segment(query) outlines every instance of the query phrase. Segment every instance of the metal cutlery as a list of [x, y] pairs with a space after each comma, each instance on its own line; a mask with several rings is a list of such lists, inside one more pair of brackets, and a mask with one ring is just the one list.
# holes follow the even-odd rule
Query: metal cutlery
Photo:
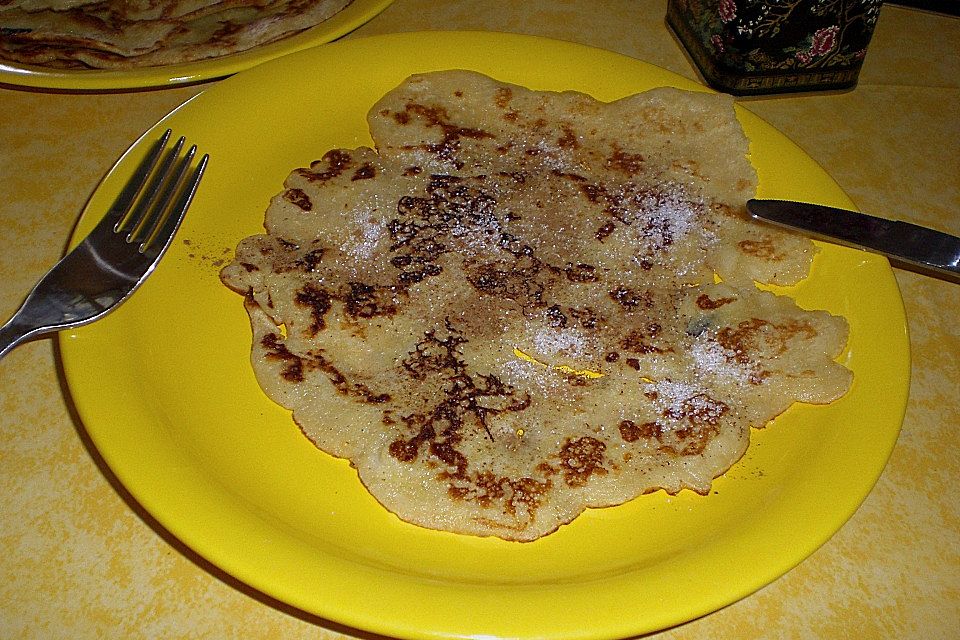
[[151, 148], [104, 217], [87, 236], [40, 280], [11, 319], [0, 328], [0, 358], [22, 342], [50, 333], [87, 324], [101, 318], [127, 299], [152, 273], [174, 237], [198, 187], [209, 158], [206, 154], [194, 165], [197, 149], [195, 145], [185, 152], [186, 140], [182, 137], [169, 149], [172, 132], [168, 130]]
[[887, 256], [898, 266], [902, 266], [944, 279], [954, 280], [960, 277], [960, 238], [935, 230], [900, 221], [895, 221], [843, 209], [793, 201], [752, 199], [746, 203], [748, 212], [755, 218], [783, 227], [800, 231], [817, 239], [867, 250]]

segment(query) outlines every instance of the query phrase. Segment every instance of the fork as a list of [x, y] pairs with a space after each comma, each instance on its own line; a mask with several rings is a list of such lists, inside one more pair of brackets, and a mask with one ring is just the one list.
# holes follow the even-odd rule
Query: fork
[[93, 322], [114, 309], [131, 295], [153, 271], [170, 244], [196, 191], [209, 158], [207, 154], [191, 169], [198, 148], [194, 145], [184, 154], [185, 138], [181, 137], [171, 148], [166, 149], [173, 132], [168, 129], [149, 151], [104, 217], [76, 248], [63, 257], [35, 286], [16, 313], [0, 330], [0, 358], [21, 343], [43, 335]]

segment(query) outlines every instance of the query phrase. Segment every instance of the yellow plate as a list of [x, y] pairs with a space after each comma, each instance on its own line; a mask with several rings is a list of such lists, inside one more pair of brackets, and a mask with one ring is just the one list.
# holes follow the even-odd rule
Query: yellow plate
[[[755, 436], [746, 457], [716, 483], [711, 496], [651, 494], [615, 508], [591, 510], [541, 541], [522, 544], [429, 531], [401, 522], [366, 493], [349, 464], [318, 451], [302, 436], [287, 413], [263, 396], [249, 366], [250, 333], [240, 298], [219, 284], [217, 273], [240, 237], [260, 231], [266, 205], [291, 169], [308, 164], [330, 148], [370, 144], [364, 115], [377, 98], [412, 73], [447, 68], [471, 69], [536, 89], [577, 89], [607, 101], [663, 84], [695, 89], [695, 83], [628, 57], [583, 46], [518, 35], [470, 33], [421, 33], [344, 41], [286, 56], [223, 81], [170, 114], [145, 137], [151, 139], [167, 126], [199, 143], [211, 156], [209, 171], [171, 252], [139, 293], [107, 319], [61, 336], [66, 378], [84, 424], [109, 466], [140, 503], [183, 542], [235, 577], [280, 600], [339, 623], [398, 637], [610, 638], [628, 636], [670, 626], [707, 613], [743, 597], [780, 576], [826, 541], [853, 513], [876, 481], [896, 440], [906, 401], [909, 362], [904, 310], [890, 267], [882, 257], [825, 245], [808, 280], [789, 291], [804, 307], [828, 309], [849, 319], [852, 333], [844, 361], [856, 373], [853, 388], [842, 400], [825, 407], [795, 406]], [[761, 178], [761, 196], [795, 198], [848, 207], [852, 203], [820, 167], [771, 127], [743, 109], [740, 113]], [[76, 233], [81, 237], [112, 198], [148, 145], [142, 139], [126, 154], [96, 192]]]
[[394, 0], [353, 0], [346, 8], [316, 26], [293, 36], [237, 54], [188, 63], [126, 70], [58, 70], [0, 60], [0, 83], [39, 88], [85, 91], [171, 86], [198, 82], [227, 76], [281, 56], [332, 41], [363, 25], [391, 4]]

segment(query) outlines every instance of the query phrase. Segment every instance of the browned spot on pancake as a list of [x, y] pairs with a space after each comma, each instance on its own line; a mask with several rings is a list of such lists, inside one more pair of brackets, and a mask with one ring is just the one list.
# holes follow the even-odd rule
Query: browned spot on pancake
[[663, 434], [663, 428], [658, 422], [646, 422], [639, 425], [630, 420], [622, 420], [618, 426], [622, 439], [628, 442], [635, 442], [641, 438], [650, 439], [659, 439]]
[[305, 333], [308, 337], [312, 337], [322, 330], [326, 327], [325, 316], [332, 306], [332, 299], [328, 292], [320, 286], [308, 283], [301, 288], [296, 294], [294, 298], [295, 303], [301, 306], [306, 307], [310, 310], [312, 321]]
[[717, 332], [716, 340], [731, 356], [733, 360], [741, 364], [748, 364], [752, 362], [751, 352], [760, 348], [760, 343], [774, 355], [780, 355], [787, 351], [787, 342], [800, 334], [807, 339], [814, 339], [817, 334], [816, 330], [808, 323], [793, 320], [778, 325], [763, 319], [753, 318], [748, 320], [741, 321], [736, 327], [724, 327]]
[[754, 345], [755, 336], [762, 327], [771, 325], [765, 320], [755, 318], [740, 322], [736, 328], [730, 327], [723, 327], [717, 334], [717, 341], [738, 363], [747, 364], [751, 362], [749, 352]]
[[280, 340], [280, 336], [271, 333], [264, 336], [261, 340], [262, 347], [267, 350], [266, 357], [271, 360], [281, 360], [284, 364], [280, 374], [283, 379], [292, 382], [302, 382], [304, 379], [304, 364], [302, 359], [289, 351], [286, 347]]
[[579, 326], [589, 330], [595, 329], [604, 319], [593, 309], [589, 307], [585, 307], [579, 308], [575, 307], [571, 307], [568, 312], [572, 317], [578, 321]]
[[660, 324], [652, 322], [647, 324], [644, 330], [635, 329], [629, 332], [620, 342], [620, 346], [625, 350], [641, 354], [656, 353], [660, 354], [673, 351], [673, 347], [658, 347], [650, 342], [659, 335], [662, 328]]
[[745, 214], [745, 210], [739, 210], [728, 204], [714, 201], [710, 203], [710, 209], [717, 214], [725, 218], [742, 219]]
[[414, 115], [424, 120], [427, 128], [437, 127], [441, 129], [443, 139], [438, 143], [427, 143], [403, 147], [407, 149], [422, 149], [433, 154], [440, 160], [450, 164], [457, 168], [463, 168], [463, 163], [456, 155], [460, 148], [460, 140], [464, 138], [476, 140], [495, 137], [492, 133], [476, 128], [468, 127], [462, 127], [452, 123], [446, 109], [442, 107], [430, 106], [413, 102], [407, 102], [404, 113], [409, 117]]
[[378, 405], [391, 401], [391, 395], [384, 393], [376, 393], [365, 384], [352, 382], [320, 352], [312, 352], [302, 356], [292, 353], [278, 334], [268, 333], [261, 340], [261, 347], [266, 350], [265, 357], [269, 360], [278, 360], [284, 363], [280, 376], [289, 382], [300, 383], [304, 381], [306, 370], [322, 371], [327, 377], [338, 393], [348, 396], [357, 401], [370, 404]]
[[721, 418], [730, 408], [724, 403], [714, 399], [706, 394], [701, 393], [684, 400], [678, 409], [671, 407], [664, 411], [664, 416], [677, 420], [686, 420], [694, 427], [707, 425], [714, 426], [718, 425]]
[[393, 398], [387, 393], [379, 393], [373, 390], [365, 384], [351, 381], [331, 362], [320, 352], [311, 352], [306, 360], [313, 367], [323, 372], [334, 386], [338, 393], [350, 397], [356, 401], [369, 404], [380, 405], [388, 402]]
[[322, 261], [323, 256], [326, 250], [322, 248], [317, 248], [306, 253], [296, 261], [297, 267], [307, 272], [315, 272]]
[[633, 311], [639, 307], [649, 309], [653, 307], [653, 299], [652, 294], [648, 291], [639, 291], [626, 287], [622, 286], [612, 290], [609, 294], [610, 298], [629, 311]]
[[584, 196], [592, 203], [599, 203], [605, 194], [605, 189], [599, 185], [587, 183], [580, 185], [580, 189]]
[[604, 442], [588, 436], [584, 436], [573, 440], [568, 439], [561, 448], [559, 453], [561, 470], [566, 484], [572, 487], [584, 486], [594, 474], [603, 475], [608, 472], [603, 465], [606, 446]]
[[[473, 187], [463, 184], [460, 179], [452, 176], [434, 175], [426, 188], [427, 196], [405, 196], [400, 199], [397, 206], [398, 217], [389, 221], [387, 226], [392, 242], [390, 250], [397, 253], [391, 260], [395, 267], [406, 270], [421, 268], [433, 263], [449, 249], [444, 240], [458, 224], [467, 223], [471, 218], [478, 221], [482, 217], [491, 213], [495, 202], [493, 197]], [[428, 270], [424, 275], [435, 275], [440, 272], [432, 273]]]
[[335, 178], [339, 176], [354, 163], [349, 153], [342, 150], [332, 150], [325, 153], [321, 160], [311, 164], [309, 169], [297, 169], [295, 173], [311, 182], [324, 182]]
[[683, 426], [674, 430], [676, 437], [685, 444], [678, 453], [686, 456], [702, 454], [711, 439], [719, 433], [719, 426], [721, 418], [730, 410], [728, 405], [705, 394], [698, 394], [683, 401], [679, 407], [670, 407], [664, 411], [664, 417], [680, 422], [686, 422]]
[[508, 481], [509, 486], [512, 491], [508, 504], [508, 513], [515, 514], [521, 504], [531, 515], [540, 506], [545, 495], [552, 487], [552, 482], [548, 480], [544, 481], [539, 481], [529, 477], [523, 477], [518, 479]]
[[765, 260], [773, 262], [779, 262], [785, 259], [785, 256], [777, 251], [777, 247], [772, 238], [766, 235], [758, 241], [748, 240], [739, 241], [738, 246], [743, 253]]
[[357, 168], [351, 178], [352, 181], [361, 180], [365, 180], [374, 178], [376, 174], [376, 171], [374, 167], [371, 163], [364, 163], [363, 165]]
[[555, 169], [551, 173], [556, 176], [567, 179], [575, 183], [581, 184], [587, 182], [587, 178], [579, 174], [571, 172], [565, 172]]
[[488, 508], [500, 501], [504, 501], [503, 508], [508, 514], [515, 515], [521, 507], [531, 516], [539, 507], [545, 494], [552, 488], [552, 483], [549, 479], [541, 481], [528, 477], [512, 479], [486, 471], [475, 475], [464, 482], [452, 483], [448, 486], [448, 495], [455, 499], [475, 502], [482, 507]]
[[425, 442], [429, 442], [436, 435], [431, 426], [427, 426], [420, 430], [416, 435], [409, 439], [400, 438], [392, 442], [388, 448], [388, 452], [399, 461], [410, 463], [418, 458], [420, 446]]
[[699, 308], [705, 310], [713, 310], [737, 300], [733, 297], [723, 297], [715, 299], [711, 299], [708, 294], [702, 294], [696, 298], [696, 303]]
[[575, 132], [571, 127], [564, 125], [560, 127], [563, 134], [557, 141], [557, 145], [563, 149], [575, 149], [579, 147], [579, 143]]
[[606, 166], [611, 169], [618, 171], [630, 176], [640, 173], [644, 169], [645, 161], [644, 157], [640, 154], [628, 153], [618, 146], [615, 146], [613, 151], [606, 161]]
[[313, 337], [327, 326], [325, 318], [335, 300], [343, 303], [343, 311], [352, 318], [371, 318], [384, 315], [389, 316], [396, 313], [393, 288], [367, 284], [360, 282], [350, 282], [338, 290], [332, 290], [315, 283], [306, 283], [294, 296], [294, 303], [310, 310], [312, 322], [304, 333], [306, 337]]
[[527, 174], [522, 171], [514, 171], [512, 172], [500, 172], [499, 175], [504, 177], [508, 177], [512, 179], [519, 184], [524, 184], [527, 179]]
[[536, 262], [529, 262], [524, 265], [490, 264], [481, 264], [470, 270], [467, 275], [468, 282], [479, 292], [488, 295], [516, 301], [525, 306], [539, 306], [542, 300], [543, 285], [535, 279], [540, 270], [540, 264]]
[[599, 281], [595, 266], [582, 263], [574, 264], [569, 264], [563, 269], [568, 281], [578, 283], [590, 283]]
[[687, 159], [685, 160], [676, 160], [671, 163], [672, 167], [677, 170], [683, 172], [700, 179], [703, 179], [701, 172], [700, 164], [695, 160]]
[[429, 447], [430, 454], [438, 459], [447, 466], [447, 470], [441, 474], [441, 477], [464, 477], [468, 466], [468, 460], [456, 447], [462, 438], [460, 434], [449, 427], [443, 433], [444, 438], [431, 441]]
[[395, 291], [391, 288], [366, 284], [361, 282], [349, 282], [345, 293], [342, 297], [344, 304], [344, 311], [353, 318], [371, 318], [382, 315], [392, 315], [397, 311], [393, 300]]
[[294, 204], [304, 211], [310, 211], [312, 208], [312, 203], [309, 197], [302, 189], [296, 188], [292, 188], [286, 190], [283, 194], [284, 199]]
[[483, 429], [489, 438], [493, 439], [488, 427], [489, 416], [510, 412], [524, 411], [531, 403], [528, 395], [519, 393], [492, 375], [470, 374], [460, 354], [460, 347], [466, 340], [449, 321], [443, 333], [432, 330], [427, 332], [401, 365], [412, 380], [446, 379], [448, 394], [436, 399], [421, 412], [407, 415], [402, 418], [405, 429], [413, 435], [395, 439], [387, 449], [398, 461], [410, 463], [425, 454], [443, 465], [436, 478], [446, 482], [448, 495], [459, 500], [472, 501], [488, 506], [496, 501], [505, 500], [505, 507], [510, 514], [522, 506], [531, 513], [539, 506], [543, 495], [552, 483], [527, 477], [512, 479], [493, 474], [488, 471], [471, 472], [469, 460], [459, 448], [466, 435], [476, 428]]
[[522, 394], [493, 375], [482, 374], [470, 375], [460, 355], [460, 345], [466, 341], [461, 332], [448, 321], [445, 328], [445, 335], [441, 336], [435, 329], [427, 331], [411, 353], [402, 361], [401, 366], [412, 379], [421, 381], [430, 376], [439, 376], [453, 382], [452, 386], [434, 409], [427, 413], [408, 417], [411, 424], [422, 423], [432, 427], [439, 421], [447, 425], [445, 431], [448, 435], [457, 433], [464, 425], [465, 420], [476, 422], [493, 439], [487, 425], [487, 416], [507, 412], [524, 411], [530, 404], [529, 394]]
[[467, 501], [473, 501], [485, 508], [490, 507], [493, 503], [502, 499], [505, 493], [504, 484], [505, 478], [497, 476], [489, 471], [477, 473], [470, 484], [450, 484], [447, 489], [448, 495], [455, 499]]
[[547, 317], [549, 326], [556, 328], [563, 328], [567, 326], [568, 320], [567, 316], [562, 311], [559, 305], [553, 305], [549, 307], [545, 311]]
[[596, 239], [601, 242], [605, 241], [616, 229], [616, 225], [612, 222], [608, 221], [599, 228], [595, 234]]

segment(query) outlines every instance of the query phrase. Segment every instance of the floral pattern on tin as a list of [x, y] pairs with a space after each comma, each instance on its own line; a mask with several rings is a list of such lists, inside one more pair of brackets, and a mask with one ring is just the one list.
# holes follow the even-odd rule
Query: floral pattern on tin
[[686, 18], [708, 52], [722, 65], [733, 70], [751, 72], [854, 68], [861, 64], [882, 6], [882, 0], [671, 0]]

